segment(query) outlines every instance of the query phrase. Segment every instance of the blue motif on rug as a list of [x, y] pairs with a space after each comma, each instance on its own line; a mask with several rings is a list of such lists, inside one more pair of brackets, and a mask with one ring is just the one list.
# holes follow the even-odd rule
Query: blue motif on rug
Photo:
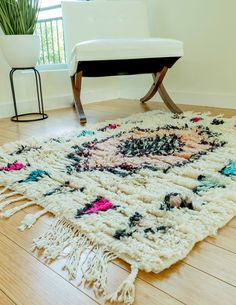
[[18, 183], [26, 183], [33, 182], [37, 182], [42, 178], [45, 176], [46, 176], [50, 177], [49, 173], [45, 171], [41, 170], [36, 170], [32, 171], [26, 179], [18, 181], [20, 182]]
[[220, 172], [226, 176], [236, 176], [236, 162], [230, 162], [228, 165], [223, 168]]
[[83, 137], [87, 136], [94, 135], [94, 131], [89, 130], [85, 130], [81, 132], [78, 136], [79, 137]]
[[221, 179], [217, 178], [218, 177], [213, 177], [209, 176], [199, 175], [198, 177], [199, 185], [192, 190], [194, 193], [198, 194], [201, 192], [205, 192], [213, 188], [224, 188], [226, 187], [223, 183], [222, 185]]

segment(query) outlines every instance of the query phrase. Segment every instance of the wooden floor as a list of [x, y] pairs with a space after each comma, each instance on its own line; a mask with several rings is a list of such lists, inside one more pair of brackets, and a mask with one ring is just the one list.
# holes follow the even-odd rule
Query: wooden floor
[[[233, 219], [226, 227], [220, 230], [217, 238], [209, 238], [198, 244], [187, 258], [173, 266], [169, 269], [157, 275], [150, 273], [139, 272], [138, 279], [136, 283], [136, 305], [236, 305], [236, 219]], [[66, 273], [61, 270], [63, 259], [55, 262], [49, 266], [45, 265], [41, 258], [31, 251], [32, 240], [46, 230], [53, 218], [49, 215], [44, 216], [35, 224], [33, 228], [24, 232], [19, 232], [17, 226], [26, 213], [38, 211], [38, 207], [32, 207], [18, 213], [9, 219], [0, 221], [0, 305], [85, 305], [102, 304], [102, 300], [98, 300], [90, 289], [86, 287], [77, 287], [77, 281], [69, 282]], [[48, 112], [50, 118], [44, 121], [31, 123], [13, 123], [8, 119], [0, 120], [0, 144], [22, 139], [33, 136], [41, 136], [65, 131], [75, 128], [80, 128], [77, 117], [72, 108]], [[133, 113], [155, 109], [159, 109], [164, 106], [157, 103], [150, 103], [143, 105], [136, 101], [116, 100], [112, 101], [86, 105], [85, 109], [89, 123], [126, 116]], [[109, 265], [108, 287], [110, 291], [114, 291], [126, 276], [129, 269], [122, 261], [118, 260]], [[212, 109], [201, 107], [184, 106], [183, 110], [211, 111], [215, 114], [224, 113], [228, 116], [236, 115], [236, 110]]]

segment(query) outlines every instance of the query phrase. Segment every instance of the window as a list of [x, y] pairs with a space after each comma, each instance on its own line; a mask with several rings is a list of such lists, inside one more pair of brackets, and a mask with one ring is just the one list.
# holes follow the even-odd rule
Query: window
[[62, 17], [61, 2], [60, 0], [42, 0], [41, 9], [38, 20], [36, 31], [40, 38], [41, 46], [40, 58], [38, 64], [40, 66], [44, 68], [66, 68], [66, 59], [64, 38]]

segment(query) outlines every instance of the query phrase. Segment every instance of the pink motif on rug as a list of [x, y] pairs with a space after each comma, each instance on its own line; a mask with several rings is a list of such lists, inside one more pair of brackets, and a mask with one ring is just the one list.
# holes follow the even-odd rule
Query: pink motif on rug
[[115, 128], [120, 127], [120, 124], [109, 124], [108, 127], [110, 129], [117, 129]]
[[20, 170], [24, 168], [26, 168], [24, 167], [26, 166], [18, 161], [13, 162], [15, 163], [9, 164], [7, 166], [3, 167], [0, 168], [0, 171], [13, 171]]
[[114, 209], [118, 206], [116, 206], [109, 201], [108, 199], [98, 196], [94, 201], [88, 204], [83, 208], [79, 209], [77, 209], [77, 214], [76, 212], [75, 218], [79, 218], [84, 215], [89, 214], [96, 214], [100, 212], [104, 212], [110, 210], [110, 209]]
[[111, 123], [107, 125], [102, 128], [99, 129], [99, 131], [103, 131], [104, 133], [107, 129], [111, 129], [112, 130], [117, 128], [121, 126], [121, 124], [117, 123]]
[[94, 202], [93, 206], [85, 211], [84, 214], [95, 213], [97, 213], [101, 211], [106, 211], [112, 208], [113, 208], [113, 204], [108, 200], [103, 198], [99, 200], [95, 202]]
[[190, 120], [195, 123], [196, 123], [202, 120], [202, 118], [200, 117], [195, 117]]

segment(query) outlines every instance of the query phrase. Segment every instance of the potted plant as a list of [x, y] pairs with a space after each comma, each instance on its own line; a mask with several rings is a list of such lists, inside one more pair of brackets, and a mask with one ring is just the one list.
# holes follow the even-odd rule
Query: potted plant
[[38, 15], [40, 8], [40, 0], [0, 0], [0, 26], [3, 32], [3, 35], [0, 35], [0, 46], [6, 59], [11, 68], [34, 67], [38, 61], [40, 50], [40, 41], [38, 36], [34, 34], [37, 21]]

